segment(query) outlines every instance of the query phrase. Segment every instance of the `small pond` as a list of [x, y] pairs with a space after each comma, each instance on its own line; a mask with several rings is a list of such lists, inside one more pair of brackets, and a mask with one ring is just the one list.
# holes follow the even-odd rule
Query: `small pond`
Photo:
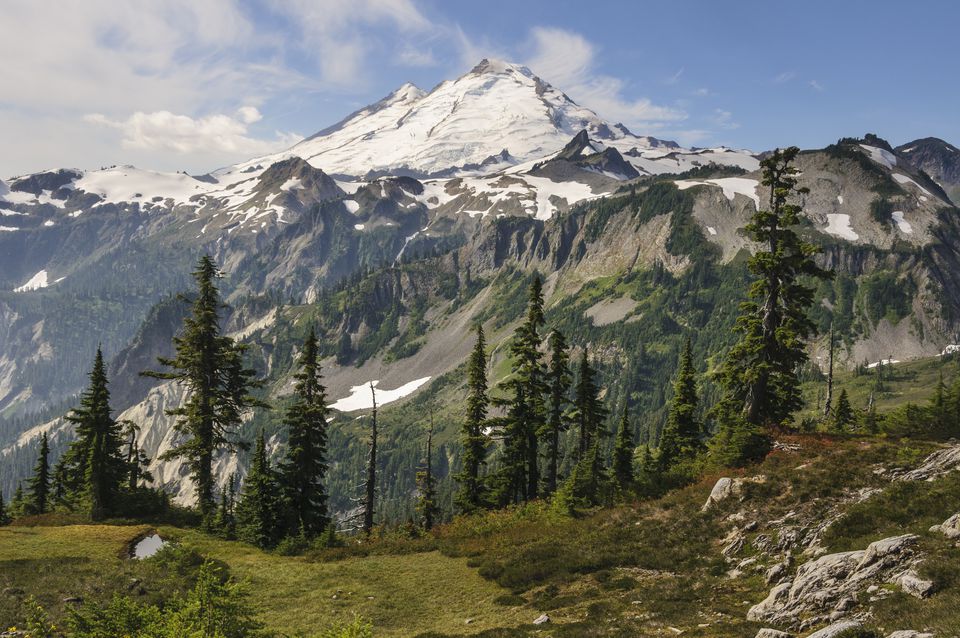
[[168, 543], [157, 534], [153, 533], [141, 539], [133, 546], [132, 557], [136, 559], [144, 559], [154, 556], [161, 548]]

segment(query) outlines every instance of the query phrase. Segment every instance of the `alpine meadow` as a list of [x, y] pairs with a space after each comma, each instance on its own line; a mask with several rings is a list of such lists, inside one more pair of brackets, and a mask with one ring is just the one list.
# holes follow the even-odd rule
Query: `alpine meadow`
[[[0, 23], [0, 138], [0, 512], [0, 638], [199, 638], [547, 637], [945, 638], [960, 636], [960, 165], [956, 38], [960, 7], [944, 0], [913, 3], [621, 2], [440, 3], [429, 0], [246, 0], [64, 3], [9, 0]], [[923, 31], [922, 48], [894, 45]]]

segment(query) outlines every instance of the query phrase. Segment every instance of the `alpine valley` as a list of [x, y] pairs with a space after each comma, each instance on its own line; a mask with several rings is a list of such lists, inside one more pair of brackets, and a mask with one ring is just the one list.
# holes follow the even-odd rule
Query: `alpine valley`
[[[330, 413], [327, 486], [331, 513], [347, 531], [356, 519], [368, 457], [367, 428], [374, 386], [380, 423], [376, 523], [393, 530], [416, 516], [417, 474], [431, 420], [438, 509], [450, 521], [463, 457], [460, 435], [467, 395], [467, 371], [478, 322], [486, 332], [490, 388], [511, 376], [513, 333], [526, 318], [528, 290], [535, 279], [543, 281], [545, 325], [563, 331], [574, 363], [585, 352], [596, 369], [599, 395], [611, 411], [604, 428], [613, 433], [625, 403], [638, 456], [661, 444], [678, 364], [689, 336], [703, 406], [719, 400], [722, 356], [738, 339], [733, 328], [751, 281], [747, 260], [759, 248], [744, 227], [773, 199], [760, 165], [774, 149], [686, 148], [604, 120], [523, 66], [486, 58], [464, 75], [427, 91], [408, 84], [285, 150], [196, 176], [115, 165], [95, 170], [61, 168], [0, 180], [0, 490], [6, 503], [31, 475], [42, 439], [56, 459], [76, 436], [65, 414], [76, 405], [98, 345], [102, 348], [116, 418], [138, 424], [137, 442], [155, 482], [177, 505], [191, 506], [197, 498], [187, 462], [162, 459], [179, 441], [169, 410], [184, 402], [187, 391], [177, 381], [139, 375], [174, 353], [173, 341], [190, 311], [197, 259], [208, 253], [222, 270], [222, 331], [247, 346], [245, 357], [263, 383], [256, 396], [273, 407], [290, 405], [304, 336], [316, 329]], [[573, 603], [582, 577], [631, 612], [630, 583], [672, 579], [656, 609], [637, 604], [633, 629], [651, 622], [667, 635], [682, 615], [689, 635], [750, 635], [762, 626], [810, 631], [833, 620], [866, 621], [867, 596], [850, 583], [858, 564], [900, 595], [907, 570], [920, 553], [913, 538], [875, 548], [883, 539], [856, 532], [873, 510], [846, 526], [815, 527], [867, 502], [901, 466], [938, 476], [938, 444], [896, 447], [894, 435], [863, 446], [868, 463], [857, 462], [857, 443], [811, 436], [798, 443], [787, 432], [756, 476], [736, 474], [711, 495], [731, 518], [706, 523], [699, 509], [719, 475], [669, 494], [652, 517], [697, 516], [697, 533], [727, 537], [708, 566], [693, 549], [670, 565], [598, 568], [577, 563], [546, 588], [503, 571], [506, 558], [485, 553], [479, 572], [516, 601], [456, 622], [462, 633], [504, 636], [545, 611], [574, 625], [608, 613], [605, 603]], [[816, 282], [810, 315], [819, 333], [805, 343], [811, 359], [801, 372], [805, 405], [796, 419], [811, 431], [822, 414], [830, 365], [858, 411], [926, 401], [934, 392], [934, 372], [960, 345], [960, 150], [943, 139], [895, 140], [851, 130], [850, 137], [796, 154], [800, 238], [820, 248], [815, 264], [836, 274]], [[248, 409], [239, 436], [250, 442], [263, 430], [267, 458], [280, 459], [288, 445], [280, 411]], [[218, 452], [213, 467], [220, 491], [248, 472], [254, 451]], [[832, 551], [859, 550], [788, 578], [791, 551], [826, 546]], [[847, 465], [844, 484], [813, 475], [793, 491], [787, 477], [807, 463]], [[360, 606], [389, 635], [452, 635], [419, 618], [416, 631]], [[705, 590], [676, 574], [694, 563], [718, 582], [747, 582], [743, 590]], [[442, 556], [475, 556], [482, 541], [459, 540], [457, 523], [437, 542], [460, 545]], [[959, 621], [940, 611], [909, 617], [952, 636]], [[816, 577], [829, 609], [815, 608], [795, 590]], [[615, 515], [653, 538], [639, 511], [625, 508]], [[694, 619], [686, 595], [715, 605]], [[572, 474], [577, 454], [564, 453], [559, 475]], [[893, 368], [883, 387], [875, 387], [871, 371]], [[765, 503], [741, 513], [734, 497]], [[279, 615], [266, 619], [292, 632], [299, 629]], [[816, 512], [801, 492], [826, 498]], [[237, 556], [206, 548], [233, 568]], [[960, 579], [954, 569], [943, 582], [957, 589]], [[584, 632], [554, 635], [602, 635], [591, 625]], [[197, 547], [212, 542], [190, 530]], [[935, 512], [939, 523], [958, 510]]]

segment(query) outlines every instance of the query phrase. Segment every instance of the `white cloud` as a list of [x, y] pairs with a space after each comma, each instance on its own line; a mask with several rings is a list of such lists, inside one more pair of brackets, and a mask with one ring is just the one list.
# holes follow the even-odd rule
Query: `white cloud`
[[403, 66], [414, 67], [431, 67], [439, 64], [431, 49], [418, 49], [407, 43], [397, 54], [396, 59], [397, 63]]
[[809, 80], [808, 86], [812, 89], [819, 92], [823, 92], [825, 89], [825, 87], [815, 79]]
[[772, 79], [775, 84], [781, 84], [786, 83], [790, 81], [796, 77], [796, 73], [792, 71], [786, 71], [779, 74]]
[[248, 135], [248, 125], [261, 119], [261, 115], [255, 107], [245, 106], [238, 110], [236, 116], [217, 114], [196, 119], [167, 111], [137, 112], [123, 120], [117, 121], [100, 114], [88, 114], [84, 119], [89, 122], [110, 127], [121, 131], [123, 147], [132, 149], [166, 151], [182, 154], [202, 153], [263, 154], [286, 148], [303, 138], [299, 135], [278, 132], [273, 140], [256, 139]]
[[270, 0], [270, 5], [274, 12], [286, 18], [301, 37], [299, 46], [316, 60], [325, 80], [340, 85], [354, 85], [363, 81], [368, 54], [377, 45], [377, 38], [369, 37], [359, 26], [386, 24], [407, 34], [417, 33], [429, 29], [432, 25], [411, 0], [325, 0], [321, 3], [314, 0]]
[[625, 87], [622, 80], [596, 73], [594, 67], [595, 50], [592, 44], [579, 34], [559, 28], [535, 27], [531, 33], [534, 45], [534, 53], [525, 63], [536, 73], [570, 95], [577, 102], [595, 110], [603, 117], [621, 122], [640, 131], [656, 128], [658, 123], [683, 120], [687, 114], [675, 107], [654, 104], [649, 98], [628, 98], [624, 96]]
[[718, 128], [726, 130], [733, 130], [739, 128], [740, 124], [733, 119], [733, 115], [730, 111], [718, 108], [714, 110], [714, 112], [710, 119]]

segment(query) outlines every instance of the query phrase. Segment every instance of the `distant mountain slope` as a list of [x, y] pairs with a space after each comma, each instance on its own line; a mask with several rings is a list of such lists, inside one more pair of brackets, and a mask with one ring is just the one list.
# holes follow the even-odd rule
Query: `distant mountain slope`
[[896, 148], [896, 153], [905, 158], [912, 164], [925, 172], [943, 188], [954, 203], [960, 204], [960, 149], [938, 138], [928, 137], [910, 142]]

